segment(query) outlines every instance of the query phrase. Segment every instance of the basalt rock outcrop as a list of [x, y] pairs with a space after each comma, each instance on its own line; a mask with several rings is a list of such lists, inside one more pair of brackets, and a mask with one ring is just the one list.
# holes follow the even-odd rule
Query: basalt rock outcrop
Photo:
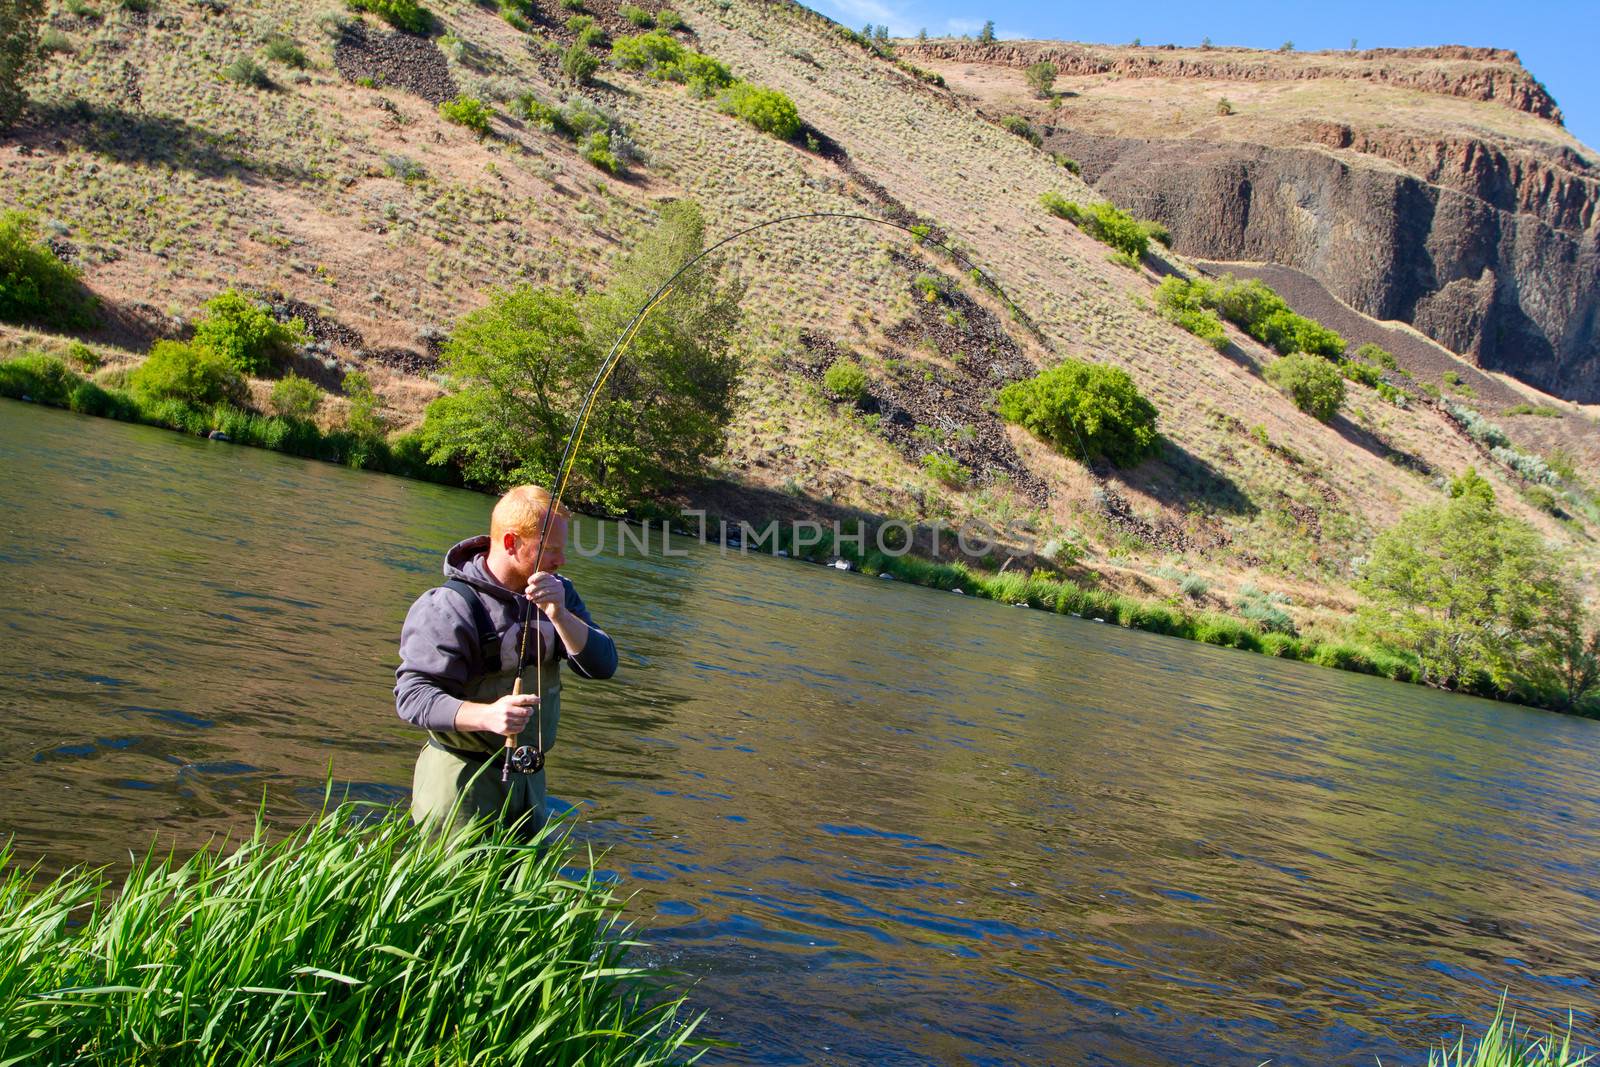
[[[1305, 270], [1356, 309], [1378, 318], [1404, 321], [1485, 368], [1505, 371], [1552, 393], [1587, 402], [1600, 401], [1600, 228], [1594, 224], [1600, 181], [1553, 161], [1513, 156], [1480, 143], [1419, 150], [1407, 169], [1369, 165], [1318, 149], [1115, 138], [1055, 129], [1046, 144], [1079, 160], [1085, 177], [1114, 202], [1170, 227], [1177, 250], [1210, 259], [1270, 261]], [[1416, 146], [1386, 145], [1403, 154]]]

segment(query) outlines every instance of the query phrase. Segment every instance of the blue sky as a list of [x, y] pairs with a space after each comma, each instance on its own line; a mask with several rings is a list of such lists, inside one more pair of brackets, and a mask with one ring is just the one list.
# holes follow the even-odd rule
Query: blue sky
[[975, 33], [986, 19], [994, 19], [999, 36], [1123, 44], [1139, 37], [1144, 44], [1198, 45], [1208, 35], [1215, 44], [1275, 48], [1288, 40], [1304, 50], [1348, 48], [1353, 37], [1363, 47], [1400, 47], [1446, 44], [1490, 46], [1515, 50], [1531, 73], [1545, 84], [1563, 111], [1567, 129], [1600, 153], [1600, 8], [1593, 0], [1553, 0], [1508, 4], [1504, 0], [1419, 3], [1402, 0], [1304, 4], [1272, 0], [1218, 0], [1208, 3], [1162, 1], [1032, 4], [1006, 0], [964, 5], [945, 0], [802, 0], [813, 8], [853, 28], [886, 23], [894, 35], [913, 35], [922, 27], [934, 35]]

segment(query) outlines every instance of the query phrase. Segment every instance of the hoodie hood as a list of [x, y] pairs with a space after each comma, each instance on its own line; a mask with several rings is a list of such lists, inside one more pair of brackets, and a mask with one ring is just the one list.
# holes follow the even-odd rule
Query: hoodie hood
[[499, 583], [487, 570], [486, 561], [490, 540], [486, 533], [461, 541], [447, 551], [443, 566], [443, 573], [447, 579], [459, 579], [466, 582], [479, 592], [505, 602], [515, 604], [519, 599], [516, 594]]

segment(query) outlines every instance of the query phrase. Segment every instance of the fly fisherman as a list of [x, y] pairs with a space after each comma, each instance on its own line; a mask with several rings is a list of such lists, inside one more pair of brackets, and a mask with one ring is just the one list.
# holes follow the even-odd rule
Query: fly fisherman
[[[502, 813], [530, 838], [543, 828], [547, 815], [542, 753], [554, 744], [560, 711], [560, 664], [565, 659], [582, 678], [605, 679], [614, 675], [618, 661], [614, 641], [594, 624], [572, 581], [556, 573], [563, 563], [570, 515], [561, 507], [551, 516], [541, 555], [540, 532], [552, 497], [543, 488], [529, 485], [508, 490], [492, 511], [490, 533], [459, 542], [444, 557], [445, 584], [424, 592], [410, 607], [402, 630], [395, 691], [398, 716], [429, 732], [414, 771], [412, 815], [417, 822], [444, 828], [481, 816]], [[504, 783], [501, 765], [507, 737], [517, 735], [540, 752], [521, 748]], [[523, 640], [524, 618], [538, 618], [538, 627]], [[521, 693], [513, 694], [520, 667]]]

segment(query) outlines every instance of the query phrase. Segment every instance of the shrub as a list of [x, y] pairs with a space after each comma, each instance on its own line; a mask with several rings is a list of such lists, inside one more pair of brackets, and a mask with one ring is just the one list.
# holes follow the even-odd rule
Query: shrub
[[585, 139], [579, 153], [587, 162], [608, 173], [615, 174], [621, 169], [621, 165], [612, 148], [610, 135], [604, 131], [596, 131]]
[[1108, 202], [1101, 202], [1086, 208], [1052, 191], [1041, 194], [1041, 204], [1052, 214], [1072, 222], [1097, 239], [1131, 256], [1141, 259], [1147, 254], [1150, 236], [1140, 221]]
[[1327, 421], [1335, 415], [1345, 399], [1344, 382], [1337, 368], [1325, 360], [1308, 354], [1296, 352], [1279, 358], [1270, 364], [1264, 373], [1267, 380], [1289, 395], [1299, 409], [1322, 421]]
[[294, 40], [283, 34], [273, 34], [266, 39], [264, 54], [268, 60], [281, 63], [301, 70], [308, 66], [308, 60], [303, 50], [296, 44]]
[[1203, 599], [1210, 589], [1210, 582], [1201, 576], [1191, 574], [1183, 577], [1179, 583], [1179, 591], [1188, 598], [1198, 600]]
[[409, 183], [425, 179], [427, 175], [425, 168], [421, 163], [403, 155], [392, 154], [385, 157], [385, 171], [389, 176]]
[[208, 405], [226, 401], [241, 402], [244, 395], [244, 383], [234, 364], [220, 351], [198, 344], [189, 344], [173, 341], [160, 341], [153, 346], [147, 358], [130, 376], [130, 387], [136, 396], [145, 400], [174, 400], [191, 405]]
[[30, 354], [0, 362], [0, 395], [16, 399], [29, 398], [36, 402], [56, 406], [66, 406], [70, 397], [82, 380], [59, 357], [43, 354]]
[[287, 360], [305, 339], [305, 328], [302, 320], [295, 318], [286, 324], [277, 322], [266, 308], [231, 287], [204, 304], [201, 318], [196, 321], [194, 344], [218, 353], [240, 374], [259, 375], [267, 373], [275, 363]]
[[53, 27], [46, 27], [39, 33], [38, 46], [41, 52], [46, 54], [71, 53], [74, 49], [71, 39], [62, 31]]
[[237, 57], [223, 69], [223, 77], [232, 82], [261, 89], [270, 89], [273, 83], [267, 70], [248, 55], [242, 55]]
[[930, 453], [922, 455], [921, 462], [924, 470], [945, 486], [958, 489], [964, 487], [970, 479], [971, 472], [957, 460], [947, 455], [939, 453]]
[[479, 99], [463, 94], [451, 100], [441, 102], [438, 107], [439, 115], [447, 121], [467, 128], [472, 131], [481, 139], [489, 133], [492, 111]]
[[95, 302], [80, 284], [80, 271], [57, 258], [50, 248], [39, 241], [33, 217], [16, 209], [0, 213], [0, 321], [35, 323], [56, 328], [77, 329], [92, 327], [98, 317]]
[[87, 371], [92, 371], [98, 369], [104, 361], [92, 348], [80, 341], [74, 341], [69, 344], [67, 351], [67, 358], [74, 365]]
[[571, 131], [557, 108], [542, 102], [531, 92], [524, 92], [514, 99], [512, 106], [513, 113], [519, 115], [533, 125], [548, 133], [570, 136]]
[[1157, 409], [1139, 393], [1131, 378], [1123, 370], [1068, 359], [1030, 379], [1010, 384], [999, 393], [998, 410], [1002, 418], [1020, 425], [1085, 463], [1102, 456], [1118, 466], [1132, 466], [1158, 451]]
[[1382, 373], [1381, 369], [1371, 364], [1349, 359], [1341, 359], [1338, 364], [1341, 373], [1348, 379], [1375, 389], [1382, 381]]
[[1353, 354], [1353, 358], [1380, 366], [1385, 369], [1392, 370], [1397, 370], [1397, 363], [1394, 356], [1379, 345], [1369, 342], [1359, 346]]
[[1054, 82], [1058, 73], [1056, 66], [1048, 61], [1042, 61], [1026, 67], [1023, 74], [1026, 83], [1040, 98], [1047, 98], [1051, 96]]
[[687, 28], [685, 21], [679, 13], [671, 9], [663, 9], [656, 14], [656, 23], [661, 28], [669, 30], [682, 30]]
[[1218, 100], [1216, 107], [1216, 113], [1220, 116], [1229, 116], [1235, 113], [1235, 108], [1231, 101], [1227, 97], [1223, 97]]
[[618, 9], [618, 13], [629, 22], [638, 27], [645, 29], [655, 28], [656, 18], [647, 10], [631, 4], [623, 4]]
[[315, 383], [291, 373], [275, 383], [271, 392], [270, 407], [275, 414], [286, 418], [309, 420], [314, 416], [320, 407], [323, 397], [322, 391]]
[[566, 49], [562, 56], [561, 67], [563, 74], [575, 84], [580, 86], [589, 84], [598, 70], [601, 61], [580, 45], [574, 44]]
[[1164, 247], [1171, 248], [1172, 238], [1169, 228], [1160, 222], [1152, 220], [1139, 220], [1138, 224], [1148, 239], [1160, 244]]
[[416, 0], [345, 0], [350, 10], [370, 12], [400, 30], [418, 35], [428, 33], [433, 25], [433, 16]]
[[867, 377], [865, 371], [855, 362], [840, 358], [830, 365], [824, 375], [824, 385], [827, 391], [837, 399], [858, 403], [867, 394]]
[[728, 114], [736, 116], [757, 129], [785, 141], [791, 140], [800, 133], [801, 124], [795, 104], [788, 96], [779, 91], [765, 88], [741, 81], [733, 84], [723, 91], [718, 100], [719, 109]]
[[588, 15], [579, 15], [568, 19], [565, 25], [569, 32], [575, 34], [575, 42], [577, 47], [586, 49], [606, 46], [608, 39], [606, 32], [596, 23], [594, 18]]
[[1002, 117], [999, 121], [1000, 126], [1007, 131], [1027, 141], [1035, 147], [1042, 147], [1043, 139], [1036, 129], [1023, 116], [1013, 114]]

